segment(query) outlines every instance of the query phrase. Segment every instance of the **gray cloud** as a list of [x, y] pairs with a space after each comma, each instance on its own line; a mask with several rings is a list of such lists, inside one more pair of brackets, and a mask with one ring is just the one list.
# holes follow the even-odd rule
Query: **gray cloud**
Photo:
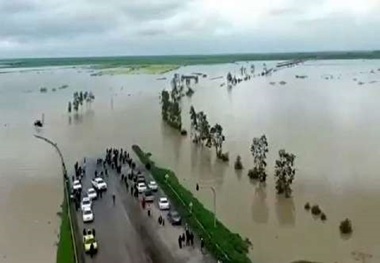
[[[62, 0], [0, 0], [0, 15], [1, 19], [0, 34], [0, 57], [67, 56], [96, 55], [115, 55], [122, 54], [129, 55], [154, 54], [246, 52], [270, 52], [329, 49], [367, 49], [378, 48], [375, 43], [380, 43], [380, 19], [377, 15], [380, 11], [380, 4], [367, 13], [355, 15], [344, 10], [336, 10], [332, 12], [323, 12], [318, 8], [331, 0], [316, 1], [312, 0], [286, 0], [282, 5], [266, 9], [259, 15], [241, 19], [237, 10], [221, 9], [216, 5], [206, 5], [210, 0], [79, 0], [72, 1]], [[260, 6], [262, 2], [238, 0], [237, 5], [246, 3], [247, 7], [238, 11]]]

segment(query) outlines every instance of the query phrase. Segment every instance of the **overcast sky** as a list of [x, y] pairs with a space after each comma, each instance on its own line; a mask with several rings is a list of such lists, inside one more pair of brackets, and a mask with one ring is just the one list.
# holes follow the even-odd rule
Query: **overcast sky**
[[0, 0], [0, 58], [15, 57], [87, 56], [116, 55], [200, 54], [217, 53], [241, 53], [340, 50], [363, 50], [380, 49], [380, 0]]

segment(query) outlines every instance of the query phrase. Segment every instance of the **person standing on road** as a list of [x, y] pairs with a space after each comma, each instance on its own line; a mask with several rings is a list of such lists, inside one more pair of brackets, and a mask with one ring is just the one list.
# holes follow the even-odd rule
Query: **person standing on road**
[[113, 194], [112, 196], [113, 202], [114, 207], [115, 205], [115, 194]]
[[204, 241], [202, 237], [201, 239], [201, 251], [203, 254], [204, 250], [203, 252], [204, 247], [205, 243], [204, 245]]
[[158, 219], [158, 222], [160, 226], [162, 223], [162, 216], [160, 215]]
[[190, 233], [189, 229], [186, 229], [186, 245], [187, 247], [190, 243]]
[[93, 243], [91, 243], [89, 251], [90, 257], [93, 258], [94, 254], [94, 247]]
[[178, 238], [178, 240], [179, 248], [182, 249], [182, 239], [181, 234]]
[[191, 246], [194, 246], [194, 235], [191, 231], [190, 233], [190, 242]]

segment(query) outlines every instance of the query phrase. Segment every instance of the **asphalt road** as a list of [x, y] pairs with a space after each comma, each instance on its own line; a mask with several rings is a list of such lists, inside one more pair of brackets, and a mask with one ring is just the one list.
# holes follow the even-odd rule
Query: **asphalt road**
[[[167, 222], [164, 227], [158, 224], [157, 219], [160, 214], [166, 219], [166, 214], [157, 208], [157, 198], [164, 194], [158, 190], [155, 202], [151, 206], [151, 217], [148, 217], [147, 212], [141, 208], [141, 203], [126, 190], [125, 184], [121, 182], [120, 177], [109, 166], [108, 171], [109, 176], [104, 178], [108, 185], [108, 189], [103, 195], [103, 197], [93, 201], [94, 222], [83, 224], [81, 210], [77, 212], [78, 223], [80, 229], [87, 228], [95, 228], [99, 250], [97, 254], [92, 258], [86, 254], [86, 262], [105, 263], [178, 263], [182, 262], [187, 263], [206, 263], [217, 262], [211, 256], [201, 253], [198, 241], [195, 247], [186, 247], [179, 250], [178, 243], [178, 236], [185, 231], [182, 226], [174, 227]], [[93, 178], [95, 170], [102, 171], [101, 166], [96, 166], [96, 160], [92, 159], [87, 159], [86, 164], [86, 174], [82, 181], [83, 192], [91, 187], [91, 179]], [[126, 164], [123, 168], [122, 173], [126, 174], [129, 168]], [[112, 194], [116, 195], [116, 201], [114, 206], [112, 200]]]

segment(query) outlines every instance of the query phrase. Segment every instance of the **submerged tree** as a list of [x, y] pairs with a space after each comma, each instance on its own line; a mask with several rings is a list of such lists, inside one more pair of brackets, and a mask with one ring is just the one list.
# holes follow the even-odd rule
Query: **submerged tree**
[[197, 114], [194, 107], [192, 105], [190, 108], [191, 127], [191, 136], [193, 140], [193, 142], [198, 143], [199, 139], [199, 136], [198, 131], [199, 131], [197, 118]]
[[169, 91], [163, 90], [161, 94], [161, 102], [162, 106], [161, 107], [163, 120], [169, 124], [171, 126], [176, 129], [181, 130], [182, 125], [181, 114], [181, 108], [178, 101], [176, 100], [170, 99]]
[[168, 119], [170, 103], [170, 99], [169, 92], [165, 90], [163, 90], [161, 94], [161, 101], [162, 117], [164, 121], [167, 121]]
[[280, 159], [276, 160], [275, 166], [276, 188], [278, 194], [285, 194], [285, 197], [290, 197], [292, 192], [291, 185], [294, 179], [295, 173], [294, 163], [295, 159], [295, 155], [290, 153], [288, 153], [284, 150], [283, 149], [279, 151], [279, 158]]
[[207, 119], [207, 115], [202, 111], [197, 113], [198, 127], [199, 136], [201, 141], [202, 142], [206, 145], [204, 146], [211, 147], [212, 145], [212, 139], [210, 131], [210, 125]]
[[225, 137], [223, 134], [223, 129], [221, 125], [217, 124], [215, 124], [212, 128], [211, 126], [210, 133], [211, 137], [213, 146], [214, 146], [216, 151], [216, 155], [220, 158], [222, 155], [223, 141], [224, 143]]
[[249, 170], [248, 175], [251, 179], [257, 179], [261, 181], [259, 182], [265, 182], [266, 180], [267, 175], [265, 170], [267, 165], [266, 161], [266, 154], [268, 151], [268, 144], [267, 139], [265, 135], [263, 135], [259, 138], [253, 138], [252, 144], [251, 147], [251, 153], [254, 159], [254, 168]]
[[235, 170], [239, 170], [243, 169], [243, 167], [240, 155], [238, 155], [235, 161], [235, 162], [234, 166]]
[[227, 83], [230, 83], [231, 82], [233, 78], [232, 79], [232, 74], [229, 72], [228, 71], [227, 78]]

